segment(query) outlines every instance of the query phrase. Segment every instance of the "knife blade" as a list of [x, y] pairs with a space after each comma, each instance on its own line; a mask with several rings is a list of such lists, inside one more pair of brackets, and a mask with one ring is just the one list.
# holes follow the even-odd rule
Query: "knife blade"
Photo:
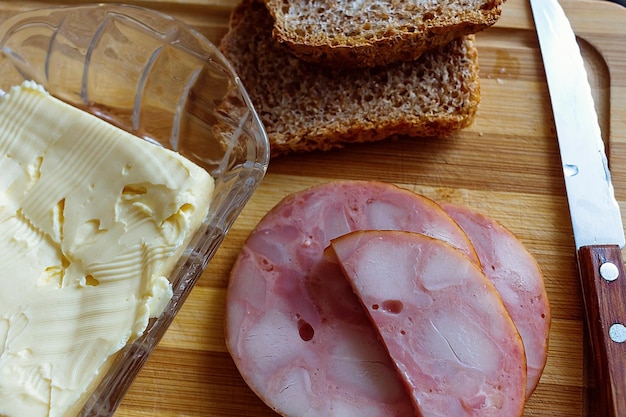
[[612, 183], [607, 159], [592, 95], [579, 45], [569, 20], [557, 0], [530, 0], [552, 105], [575, 243], [577, 263], [585, 307], [586, 318], [602, 400], [606, 408], [606, 416], [621, 417], [626, 416], [626, 279], [621, 249], [625, 241], [622, 219]]

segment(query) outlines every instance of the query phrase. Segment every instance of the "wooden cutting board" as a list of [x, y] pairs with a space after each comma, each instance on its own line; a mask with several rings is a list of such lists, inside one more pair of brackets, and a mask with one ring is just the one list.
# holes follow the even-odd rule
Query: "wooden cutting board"
[[[439, 200], [466, 204], [497, 219], [516, 234], [536, 257], [544, 273], [553, 315], [548, 363], [538, 388], [527, 404], [525, 416], [593, 416], [595, 382], [589, 370], [589, 350], [586, 343], [580, 287], [575, 266], [574, 247], [549, 98], [529, 6], [525, 0], [507, 0], [500, 23], [477, 36], [482, 80], [482, 101], [474, 125], [452, 137], [433, 139], [407, 139], [347, 147], [343, 150], [288, 156], [273, 160], [265, 180], [244, 210], [168, 332], [136, 380], [116, 413], [116, 417], [167, 416], [263, 417], [276, 416], [245, 385], [226, 350], [223, 335], [223, 310], [229, 271], [247, 235], [264, 214], [286, 194], [334, 179], [368, 179], [389, 181]], [[614, 4], [598, 0], [561, 0], [580, 39], [599, 113], [603, 132], [608, 144], [615, 188], [622, 207], [626, 207], [626, 11]], [[237, 0], [136, 0], [129, 2], [169, 13], [190, 23], [215, 42], [226, 32], [229, 13]], [[91, 1], [37, 2], [0, 2], [0, 20], [25, 9], [52, 4], [77, 4]]]

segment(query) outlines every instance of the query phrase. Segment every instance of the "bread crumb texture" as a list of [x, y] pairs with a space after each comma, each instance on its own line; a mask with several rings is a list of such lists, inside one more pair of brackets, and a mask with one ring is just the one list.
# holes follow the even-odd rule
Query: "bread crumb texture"
[[274, 18], [274, 36], [277, 41], [284, 44], [297, 56], [305, 60], [336, 65], [361, 67], [381, 65], [406, 60], [414, 60], [425, 51], [444, 44], [457, 37], [478, 32], [494, 24], [500, 17], [503, 0], [345, 0], [265, 0], [268, 9]]
[[436, 136], [447, 135], [472, 123], [480, 99], [477, 57], [473, 35], [461, 37], [415, 61], [374, 68], [356, 69], [334, 68], [302, 61], [290, 54], [272, 38], [273, 19], [263, 4], [250, 0], [243, 0], [231, 16], [231, 28], [220, 44], [222, 51], [235, 67], [266, 129], [271, 145], [271, 154], [275, 156], [287, 153], [336, 148], [348, 143], [374, 141], [397, 135], [420, 136]]

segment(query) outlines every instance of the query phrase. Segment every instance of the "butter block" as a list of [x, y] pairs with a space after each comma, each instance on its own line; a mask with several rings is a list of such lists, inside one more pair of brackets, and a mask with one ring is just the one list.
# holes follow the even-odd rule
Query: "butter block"
[[32, 82], [24, 82], [0, 98], [0, 268], [0, 417], [74, 417], [107, 370], [113, 355], [144, 332], [150, 318], [160, 315], [171, 297], [172, 289], [167, 277], [207, 213], [214, 190], [214, 180], [205, 170], [176, 153], [145, 141], [50, 96], [44, 89]]

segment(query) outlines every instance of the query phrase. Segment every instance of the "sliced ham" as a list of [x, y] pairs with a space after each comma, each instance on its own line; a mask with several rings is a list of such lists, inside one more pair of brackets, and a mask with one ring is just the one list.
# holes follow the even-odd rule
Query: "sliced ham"
[[418, 234], [394, 231], [362, 231], [347, 234], [332, 241], [331, 246], [345, 274], [374, 324], [410, 393], [416, 407], [424, 417], [489, 416], [513, 417], [523, 415], [526, 373], [522, 341], [495, 288], [478, 267], [458, 251], [441, 241]]
[[549, 334], [551, 317], [549, 303], [541, 270], [534, 258], [511, 232], [495, 221], [466, 207], [444, 203], [442, 208], [455, 219], [471, 240], [482, 264], [483, 271], [496, 287], [523, 340], [526, 354], [528, 376], [525, 396], [529, 397], [535, 389], [541, 376], [547, 360]]
[[415, 415], [410, 399], [373, 327], [338, 265], [324, 257], [324, 250], [334, 238], [356, 230], [378, 229], [405, 230], [424, 234], [450, 243], [476, 262], [477, 257], [469, 241], [458, 225], [435, 203], [426, 198], [386, 183], [346, 181], [328, 183], [290, 195], [276, 205], [260, 222], [247, 239], [233, 267], [227, 292], [225, 326], [227, 348], [240, 372], [250, 387], [268, 406], [284, 416], [403, 417]]

